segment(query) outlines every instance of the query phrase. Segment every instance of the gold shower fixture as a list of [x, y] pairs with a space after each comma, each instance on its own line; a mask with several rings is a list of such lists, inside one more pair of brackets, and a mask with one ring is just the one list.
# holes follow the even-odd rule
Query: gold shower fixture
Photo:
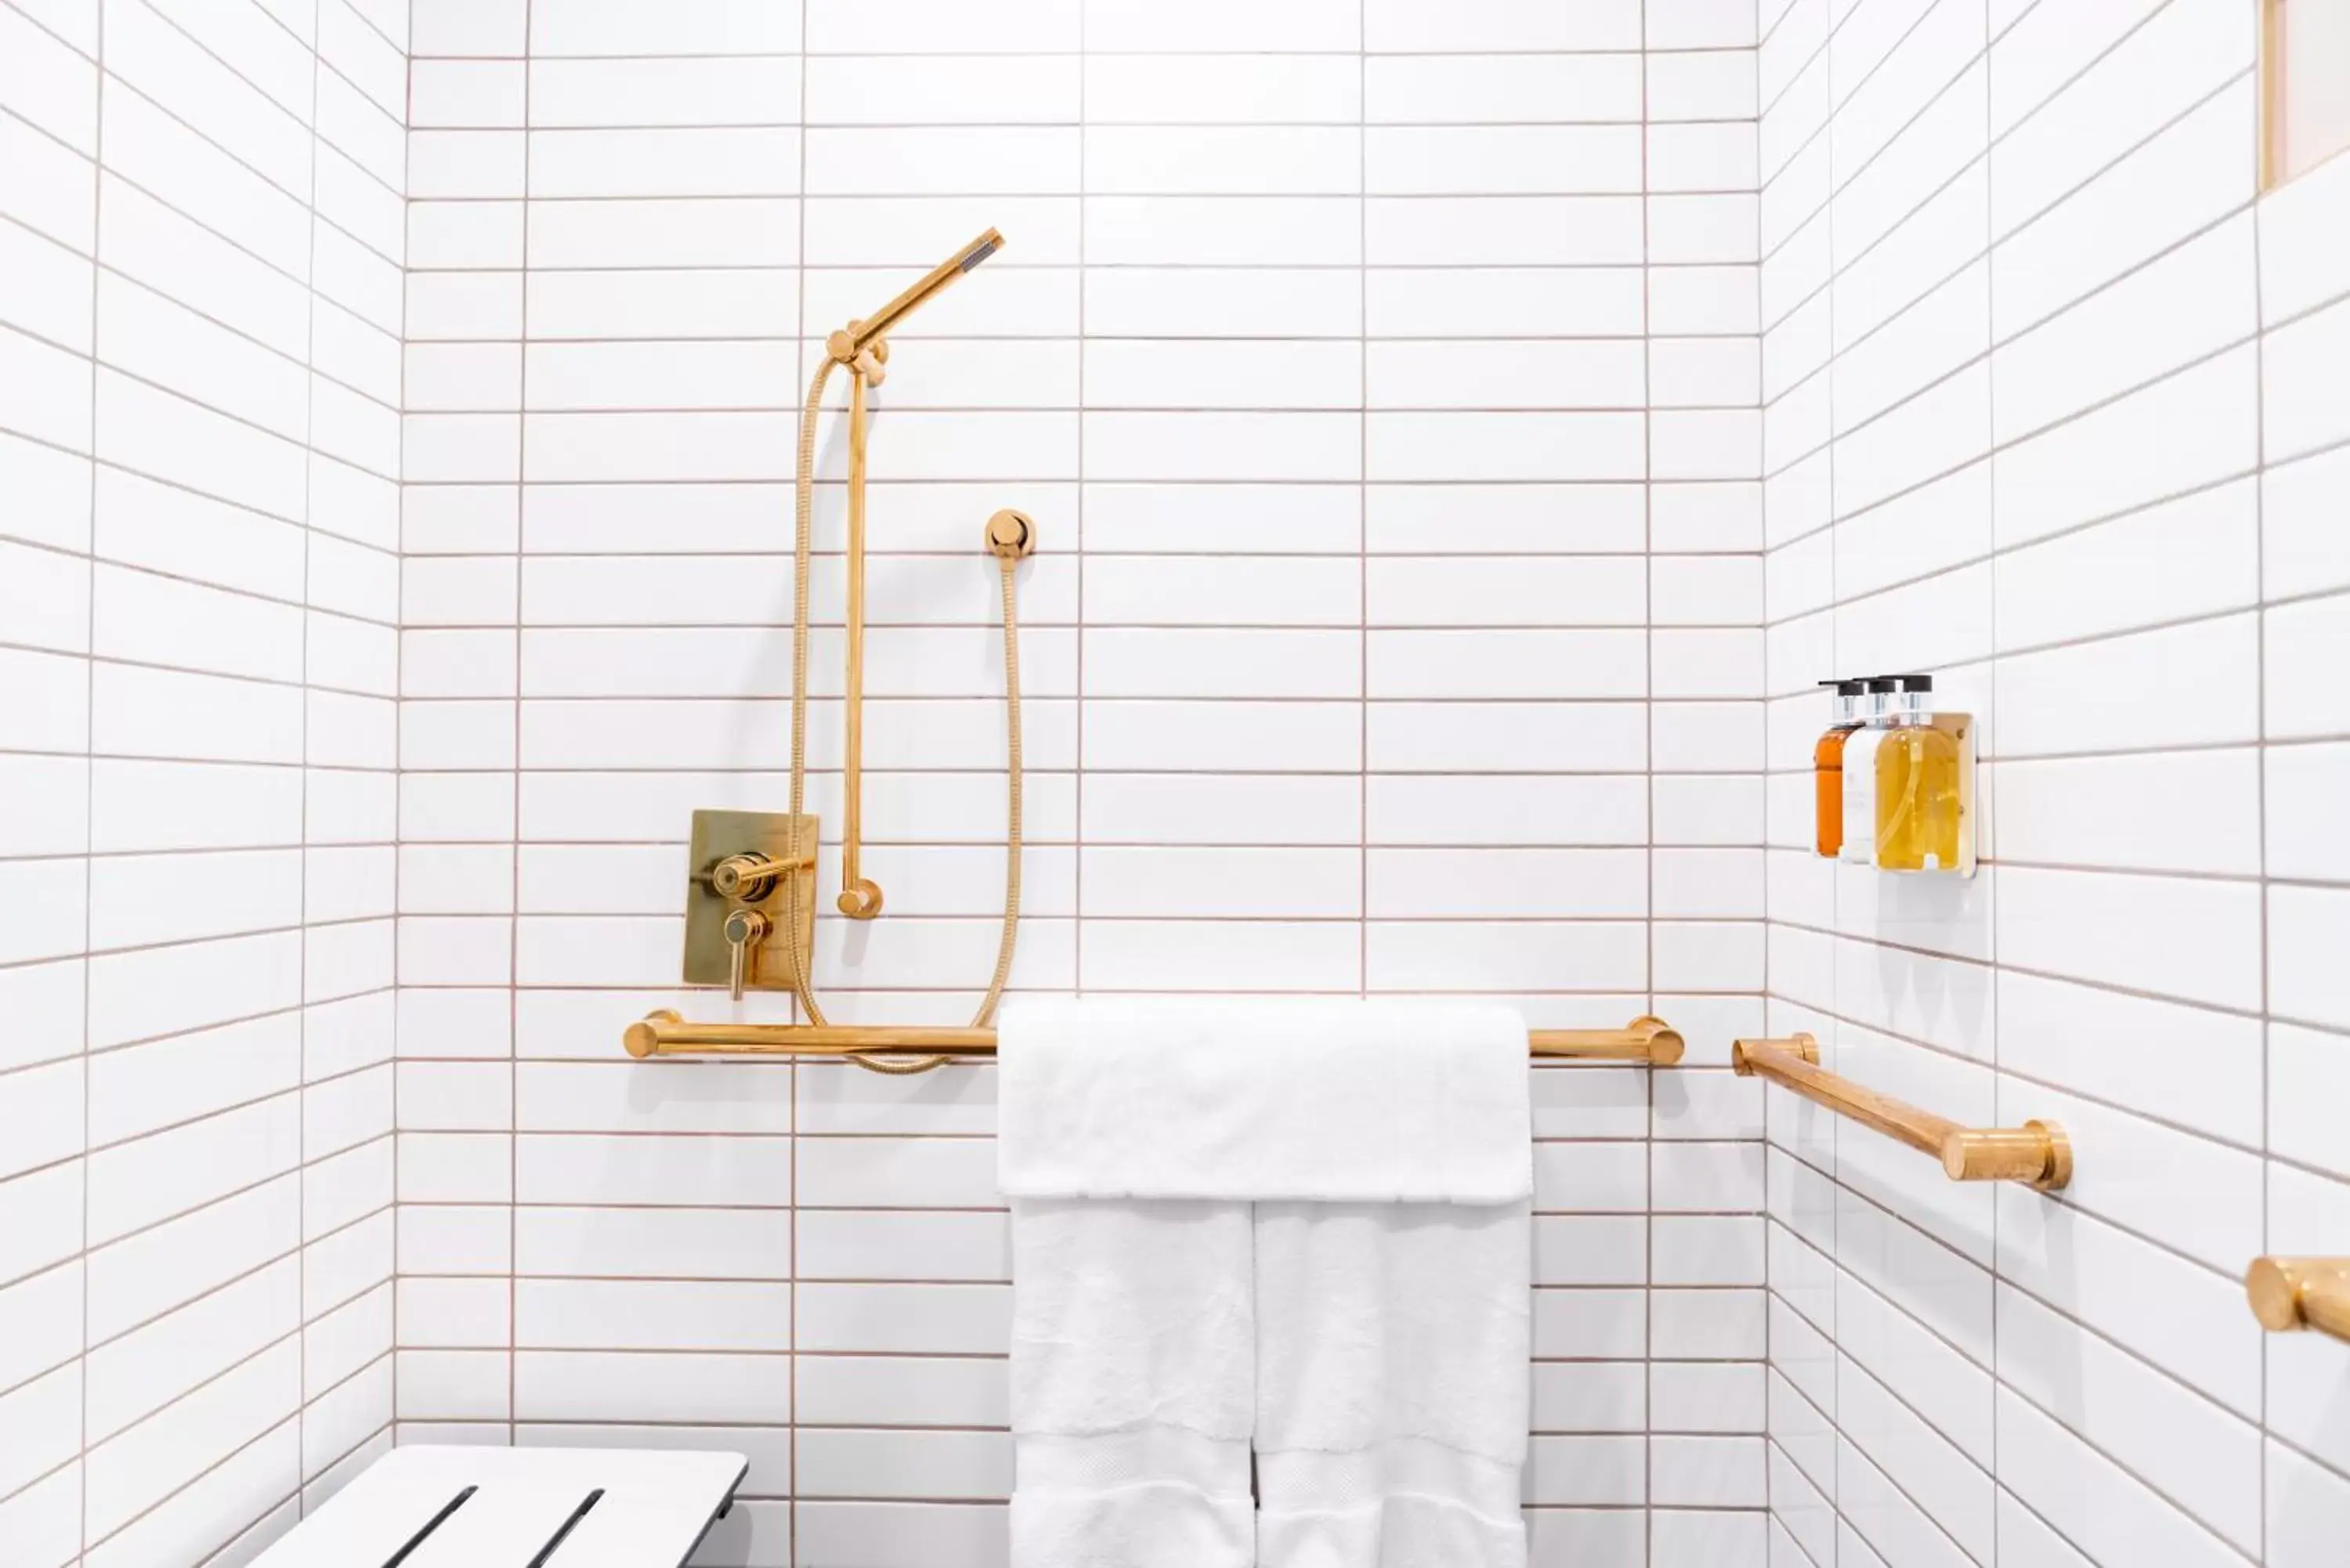
[[867, 400], [869, 389], [883, 383], [889, 353], [887, 333], [923, 304], [999, 250], [1004, 241], [992, 227], [870, 317], [856, 319], [827, 337], [829, 363], [846, 367], [851, 375], [848, 444], [847, 571], [847, 666], [845, 692], [844, 788], [841, 886], [836, 903], [840, 913], [859, 920], [875, 919], [882, 906], [882, 890], [861, 872], [861, 811], [866, 555]]
[[[885, 378], [880, 369], [887, 360], [886, 335], [908, 316], [964, 274], [969, 273], [1003, 247], [1003, 240], [998, 230], [991, 228], [890, 301], [873, 316], [853, 320], [846, 327], [829, 334], [827, 349], [833, 361], [864, 372], [870, 385], [879, 385]], [[869, 352], [873, 358], [869, 366], [858, 363]]]
[[[799, 431], [795, 498], [794, 607], [789, 802], [787, 813], [696, 812], [690, 858], [684, 978], [689, 983], [726, 984], [738, 1000], [746, 988], [791, 990], [812, 1026], [826, 1023], [808, 975], [816, 918], [814, 890], [818, 821], [805, 811], [809, 586], [816, 427], [827, 383], [836, 369], [848, 373], [843, 812], [838, 912], [864, 921], [879, 915], [884, 895], [861, 867], [868, 402], [869, 390], [886, 379], [889, 333], [915, 310], [1003, 247], [1003, 236], [991, 227], [876, 312], [829, 334], [806, 401]], [[1025, 515], [1005, 508], [988, 518], [982, 544], [997, 563], [1002, 597], [1007, 694], [1008, 785], [1006, 892], [998, 960], [975, 1025], [990, 1023], [1011, 966], [1019, 905], [1022, 777], [1014, 567], [1035, 546], [1035, 525]]]

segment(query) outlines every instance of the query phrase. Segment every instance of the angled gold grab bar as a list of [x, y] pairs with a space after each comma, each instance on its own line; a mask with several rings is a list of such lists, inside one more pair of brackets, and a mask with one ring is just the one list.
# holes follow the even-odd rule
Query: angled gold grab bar
[[2253, 1314], [2264, 1328], [2279, 1333], [2312, 1327], [2339, 1339], [2350, 1341], [2350, 1257], [2262, 1257], [2255, 1260], [2246, 1273], [2246, 1291]]
[[[788, 1025], [686, 1023], [675, 1012], [661, 1009], [627, 1028], [623, 1046], [634, 1057], [697, 1054], [766, 1055], [854, 1056], [879, 1052], [918, 1051], [940, 1056], [984, 1057], [994, 1055], [998, 1033], [992, 1027]], [[1621, 1030], [1529, 1030], [1530, 1054], [1539, 1057], [1629, 1061], [1668, 1066], [1680, 1062], [1686, 1046], [1681, 1034], [1659, 1019], [1645, 1015]]]
[[1918, 1150], [1936, 1156], [1952, 1180], [2015, 1180], [2046, 1190], [2060, 1189], [2070, 1182], [2074, 1158], [2066, 1133], [2054, 1123], [2032, 1120], [2020, 1128], [1971, 1129], [1865, 1087], [1820, 1067], [1816, 1040], [1806, 1033], [1783, 1039], [1736, 1040], [1732, 1046], [1732, 1069], [1741, 1076], [1760, 1076]]

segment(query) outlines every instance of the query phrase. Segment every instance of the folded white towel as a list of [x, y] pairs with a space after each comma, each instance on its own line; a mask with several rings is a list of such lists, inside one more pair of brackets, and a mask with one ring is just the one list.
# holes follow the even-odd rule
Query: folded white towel
[[1013, 1199], [1014, 1303], [1010, 1388], [1017, 1481], [1010, 1507], [1011, 1563], [1017, 1568], [1244, 1568], [1254, 1560], [1250, 1445], [1254, 1328], [1249, 1208], [1232, 1203]]
[[1506, 1007], [1380, 1001], [1268, 998], [1242, 1001], [1036, 1000], [1006, 1007], [1000, 1030], [999, 1181], [1014, 1196], [1512, 1203], [1531, 1196], [1530, 1091], [1523, 1022]]
[[1001, 1034], [999, 1167], [1013, 1214], [1012, 1417], [1017, 1480], [1010, 1511], [1013, 1568], [1522, 1568], [1527, 1549], [1516, 1506], [1527, 1444], [1532, 1160], [1523, 1023], [1505, 1009], [1354, 1002], [1029, 1002], [1006, 1012]]
[[1265, 1204], [1254, 1208], [1256, 1449], [1261, 1502], [1257, 1561], [1266, 1568], [1524, 1568], [1527, 1548], [1520, 1505], [1530, 1423], [1531, 1206], [1507, 1206]]

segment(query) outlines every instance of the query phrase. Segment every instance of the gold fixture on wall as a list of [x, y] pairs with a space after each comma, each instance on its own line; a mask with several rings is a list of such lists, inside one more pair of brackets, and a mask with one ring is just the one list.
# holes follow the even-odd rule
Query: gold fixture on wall
[[2265, 1256], [2255, 1260], [2246, 1273], [2246, 1291], [2252, 1313], [2264, 1328], [2279, 1333], [2311, 1328], [2350, 1342], [2350, 1258]]
[[[878, 1051], [922, 1051], [941, 1057], [985, 1058], [995, 1054], [998, 1033], [991, 1027], [777, 1025], [688, 1023], [672, 1011], [661, 1010], [629, 1026], [624, 1035], [624, 1047], [635, 1057], [684, 1054], [844, 1056], [863, 1063], [864, 1054]], [[1679, 1064], [1686, 1048], [1682, 1035], [1659, 1018], [1644, 1015], [1620, 1030], [1529, 1030], [1529, 1054], [1536, 1057], [1638, 1062], [1660, 1066]]]
[[[851, 378], [847, 443], [846, 659], [841, 885], [836, 908], [854, 919], [872, 919], [881, 911], [883, 891], [861, 872], [868, 404], [868, 389], [884, 382], [889, 348], [885, 335], [912, 312], [1003, 247], [1002, 234], [992, 227], [870, 317], [858, 319], [827, 336], [827, 358], [809, 395], [811, 410], [817, 404], [825, 379], [834, 366], [847, 366]], [[812, 418], [804, 441], [799, 482], [800, 570], [806, 571], [813, 430]], [[797, 594], [802, 611], [795, 628], [795, 742], [803, 712], [805, 592]], [[803, 753], [795, 743], [795, 772]]]
[[[726, 985], [736, 1001], [749, 989], [780, 989], [789, 986], [788, 956], [795, 943], [803, 951], [813, 940], [817, 819], [775, 813], [701, 809], [693, 815], [690, 851], [683, 977], [689, 984]], [[788, 942], [781, 928], [787, 919], [795, 930]]]
[[[698, 811], [691, 842], [683, 978], [690, 984], [725, 984], [736, 1001], [749, 989], [792, 991], [814, 1029], [829, 1030], [809, 978], [816, 929], [815, 885], [820, 824], [806, 808], [807, 661], [816, 428], [828, 379], [837, 367], [848, 370], [847, 592], [841, 884], [835, 908], [853, 919], [870, 920], [880, 913], [884, 896], [861, 866], [868, 391], [886, 379], [889, 332], [922, 304], [1001, 248], [1003, 238], [992, 227], [874, 314], [831, 333], [802, 410], [795, 473], [789, 798], [785, 812]], [[988, 518], [982, 542], [999, 569], [1004, 653], [1008, 761], [1005, 895], [998, 956], [973, 1027], [989, 1024], [1009, 976], [1016, 940], [1021, 883], [1023, 773], [1015, 567], [1035, 548], [1035, 526], [1027, 515], [1005, 508]], [[850, 1050], [852, 1057], [882, 1072], [920, 1071], [940, 1064], [942, 1054], [910, 1063], [880, 1061]], [[862, 1050], [898, 1049], [904, 1033], [883, 1031]]]
[[2010, 1180], [2026, 1183], [2044, 1191], [2064, 1188], [2073, 1175], [2073, 1153], [2066, 1133], [2055, 1123], [2032, 1120], [2020, 1128], [1969, 1129], [1820, 1068], [1817, 1043], [1812, 1035], [1800, 1033], [1784, 1039], [1736, 1040], [1732, 1044], [1732, 1067], [1739, 1076], [1761, 1076], [1914, 1148], [1936, 1156], [1952, 1180]]
[[[637, 1057], [699, 1053], [836, 1056], [886, 1073], [920, 1072], [956, 1056], [992, 1056], [997, 1039], [992, 1023], [1014, 960], [1020, 901], [1023, 779], [1015, 567], [1036, 545], [1034, 520], [1013, 509], [999, 510], [987, 520], [983, 543], [998, 566], [1004, 640], [1008, 794], [1004, 916], [995, 967], [972, 1025], [961, 1028], [832, 1025], [815, 997], [809, 973], [816, 928], [814, 885], [819, 824], [805, 808], [809, 586], [816, 427], [827, 380], [836, 368], [848, 369], [847, 580], [842, 878], [835, 907], [853, 919], [873, 919], [882, 908], [882, 890], [861, 872], [867, 392], [887, 378], [888, 332], [928, 299], [1002, 247], [1002, 236], [992, 228], [872, 316], [831, 334], [802, 411], [795, 482], [793, 658], [788, 810], [782, 813], [698, 811], [691, 852], [684, 975], [689, 984], [726, 984], [738, 1000], [747, 989], [790, 990], [808, 1021], [800, 1024], [693, 1023], [665, 1009], [628, 1028], [623, 1044]], [[1644, 1016], [1622, 1030], [1531, 1031], [1528, 1048], [1536, 1056], [1676, 1064], [1684, 1054], [1683, 1037], [1660, 1020]], [[914, 1060], [883, 1058], [874, 1052], [927, 1052]]]

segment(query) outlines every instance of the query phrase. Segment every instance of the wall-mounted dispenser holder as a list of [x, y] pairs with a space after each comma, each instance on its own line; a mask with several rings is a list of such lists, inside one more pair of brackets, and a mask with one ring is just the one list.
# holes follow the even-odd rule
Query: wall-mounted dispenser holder
[[1970, 877], [1976, 869], [1975, 720], [1970, 713], [1932, 711], [1932, 677], [1915, 674], [1822, 683], [1836, 690], [1835, 720], [1814, 750], [1816, 853], [1825, 857], [1903, 873]]

